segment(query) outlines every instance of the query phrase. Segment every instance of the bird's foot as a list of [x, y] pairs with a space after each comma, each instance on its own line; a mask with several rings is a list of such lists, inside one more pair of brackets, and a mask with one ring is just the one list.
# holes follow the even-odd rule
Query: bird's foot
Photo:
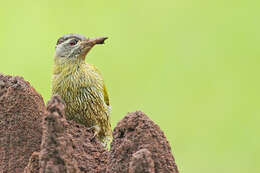
[[98, 133], [95, 131], [94, 134], [90, 139], [90, 141], [93, 141], [95, 137], [96, 137]]
[[98, 125], [94, 125], [94, 126], [88, 128], [87, 130], [93, 130], [94, 131], [94, 135], [92, 136], [90, 140], [93, 141], [94, 139], [98, 134], [100, 130], [100, 127]]
[[94, 130], [95, 132], [99, 132], [100, 131], [100, 127], [98, 125], [94, 125], [94, 126], [87, 128], [87, 130]]
[[94, 132], [94, 134], [91, 138], [90, 136], [90, 141], [93, 141], [97, 136], [98, 138], [98, 139], [101, 143], [102, 146], [106, 148], [107, 146], [107, 141], [109, 141], [109, 139], [105, 137], [105, 139], [101, 140], [98, 135], [101, 129], [98, 125], [94, 125], [94, 126], [87, 128], [87, 130], [93, 130]]

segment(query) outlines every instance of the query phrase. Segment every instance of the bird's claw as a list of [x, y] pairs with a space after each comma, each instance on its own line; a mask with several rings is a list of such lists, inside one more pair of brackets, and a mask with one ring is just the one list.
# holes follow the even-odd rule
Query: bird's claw
[[87, 128], [87, 130], [94, 130], [94, 133], [93, 138], [92, 136], [90, 140], [93, 141], [94, 139], [98, 134], [100, 130], [100, 127], [98, 125], [94, 125], [94, 126]]
[[90, 141], [93, 141], [94, 140], [98, 133], [96, 131], [94, 134], [90, 139]]

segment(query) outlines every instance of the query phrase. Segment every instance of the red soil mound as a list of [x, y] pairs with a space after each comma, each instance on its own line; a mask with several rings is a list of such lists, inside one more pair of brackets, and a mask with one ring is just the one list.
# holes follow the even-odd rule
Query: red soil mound
[[45, 106], [42, 97], [32, 88], [28, 82], [24, 81], [22, 77], [17, 77], [5, 76], [0, 74], [0, 172], [7, 173], [11, 173], [22, 172], [27, 164], [31, 155], [35, 151], [39, 151], [40, 149], [42, 130], [41, 122], [45, 111]]
[[82, 125], [65, 119], [64, 112], [64, 106], [59, 96], [55, 96], [47, 103], [47, 110], [45, 107], [42, 98], [23, 78], [0, 75], [0, 173], [19, 173], [24, 171], [24, 173], [75, 173], [151, 173], [158, 173], [165, 172], [178, 173], [177, 167], [171, 152], [170, 146], [163, 133], [158, 126], [143, 113], [139, 111], [127, 115], [118, 123], [113, 132], [114, 139], [111, 144], [111, 150], [107, 151], [97, 139], [93, 138], [94, 132]]
[[[109, 173], [127, 173], [128, 171], [137, 173], [140, 172], [149, 172], [177, 173], [178, 170], [173, 157], [171, 153], [171, 149], [169, 144], [165, 136], [158, 126], [143, 113], [139, 111], [135, 112], [127, 115], [118, 123], [113, 132], [113, 141], [111, 144], [111, 149], [109, 154], [108, 165], [108, 169], [107, 169]], [[129, 171], [129, 164], [131, 169]]]
[[84, 126], [76, 123], [72, 121], [67, 121], [64, 116], [64, 106], [59, 96], [55, 96], [48, 102], [47, 107], [48, 112], [43, 121], [43, 134], [40, 157], [40, 172], [87, 172], [105, 172], [108, 151], [106, 150], [96, 138], [93, 138], [94, 133], [90, 130]]

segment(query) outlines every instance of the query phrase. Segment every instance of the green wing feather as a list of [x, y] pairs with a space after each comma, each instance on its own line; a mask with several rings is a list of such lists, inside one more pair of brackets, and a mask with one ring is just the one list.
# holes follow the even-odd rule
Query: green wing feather
[[[107, 106], [111, 105], [110, 104], [109, 101], [109, 98], [107, 90], [105, 85], [104, 80], [102, 80], [103, 82], [103, 90], [104, 100]], [[91, 65], [91, 66], [95, 72], [96, 72], [101, 76], [102, 76], [100, 71], [93, 65]]]
[[103, 88], [104, 98], [105, 102], [107, 105], [108, 107], [110, 105], [109, 101], [109, 97], [107, 92], [106, 87], [103, 81]]

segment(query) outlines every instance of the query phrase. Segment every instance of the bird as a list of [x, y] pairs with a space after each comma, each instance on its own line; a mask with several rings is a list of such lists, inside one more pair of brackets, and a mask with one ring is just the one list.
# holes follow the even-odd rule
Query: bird
[[55, 50], [53, 71], [52, 78], [52, 95], [59, 95], [65, 103], [65, 117], [69, 120], [73, 120], [78, 123], [82, 124], [90, 129], [94, 130], [94, 134], [93, 138], [97, 137], [102, 144], [106, 145], [108, 141], [112, 139], [112, 133], [110, 119], [110, 114], [111, 108], [108, 93], [101, 73], [95, 66], [85, 62], [86, 56], [93, 47], [98, 44], [103, 44], [107, 37], [87, 38], [80, 34], [66, 34], [58, 39]]

